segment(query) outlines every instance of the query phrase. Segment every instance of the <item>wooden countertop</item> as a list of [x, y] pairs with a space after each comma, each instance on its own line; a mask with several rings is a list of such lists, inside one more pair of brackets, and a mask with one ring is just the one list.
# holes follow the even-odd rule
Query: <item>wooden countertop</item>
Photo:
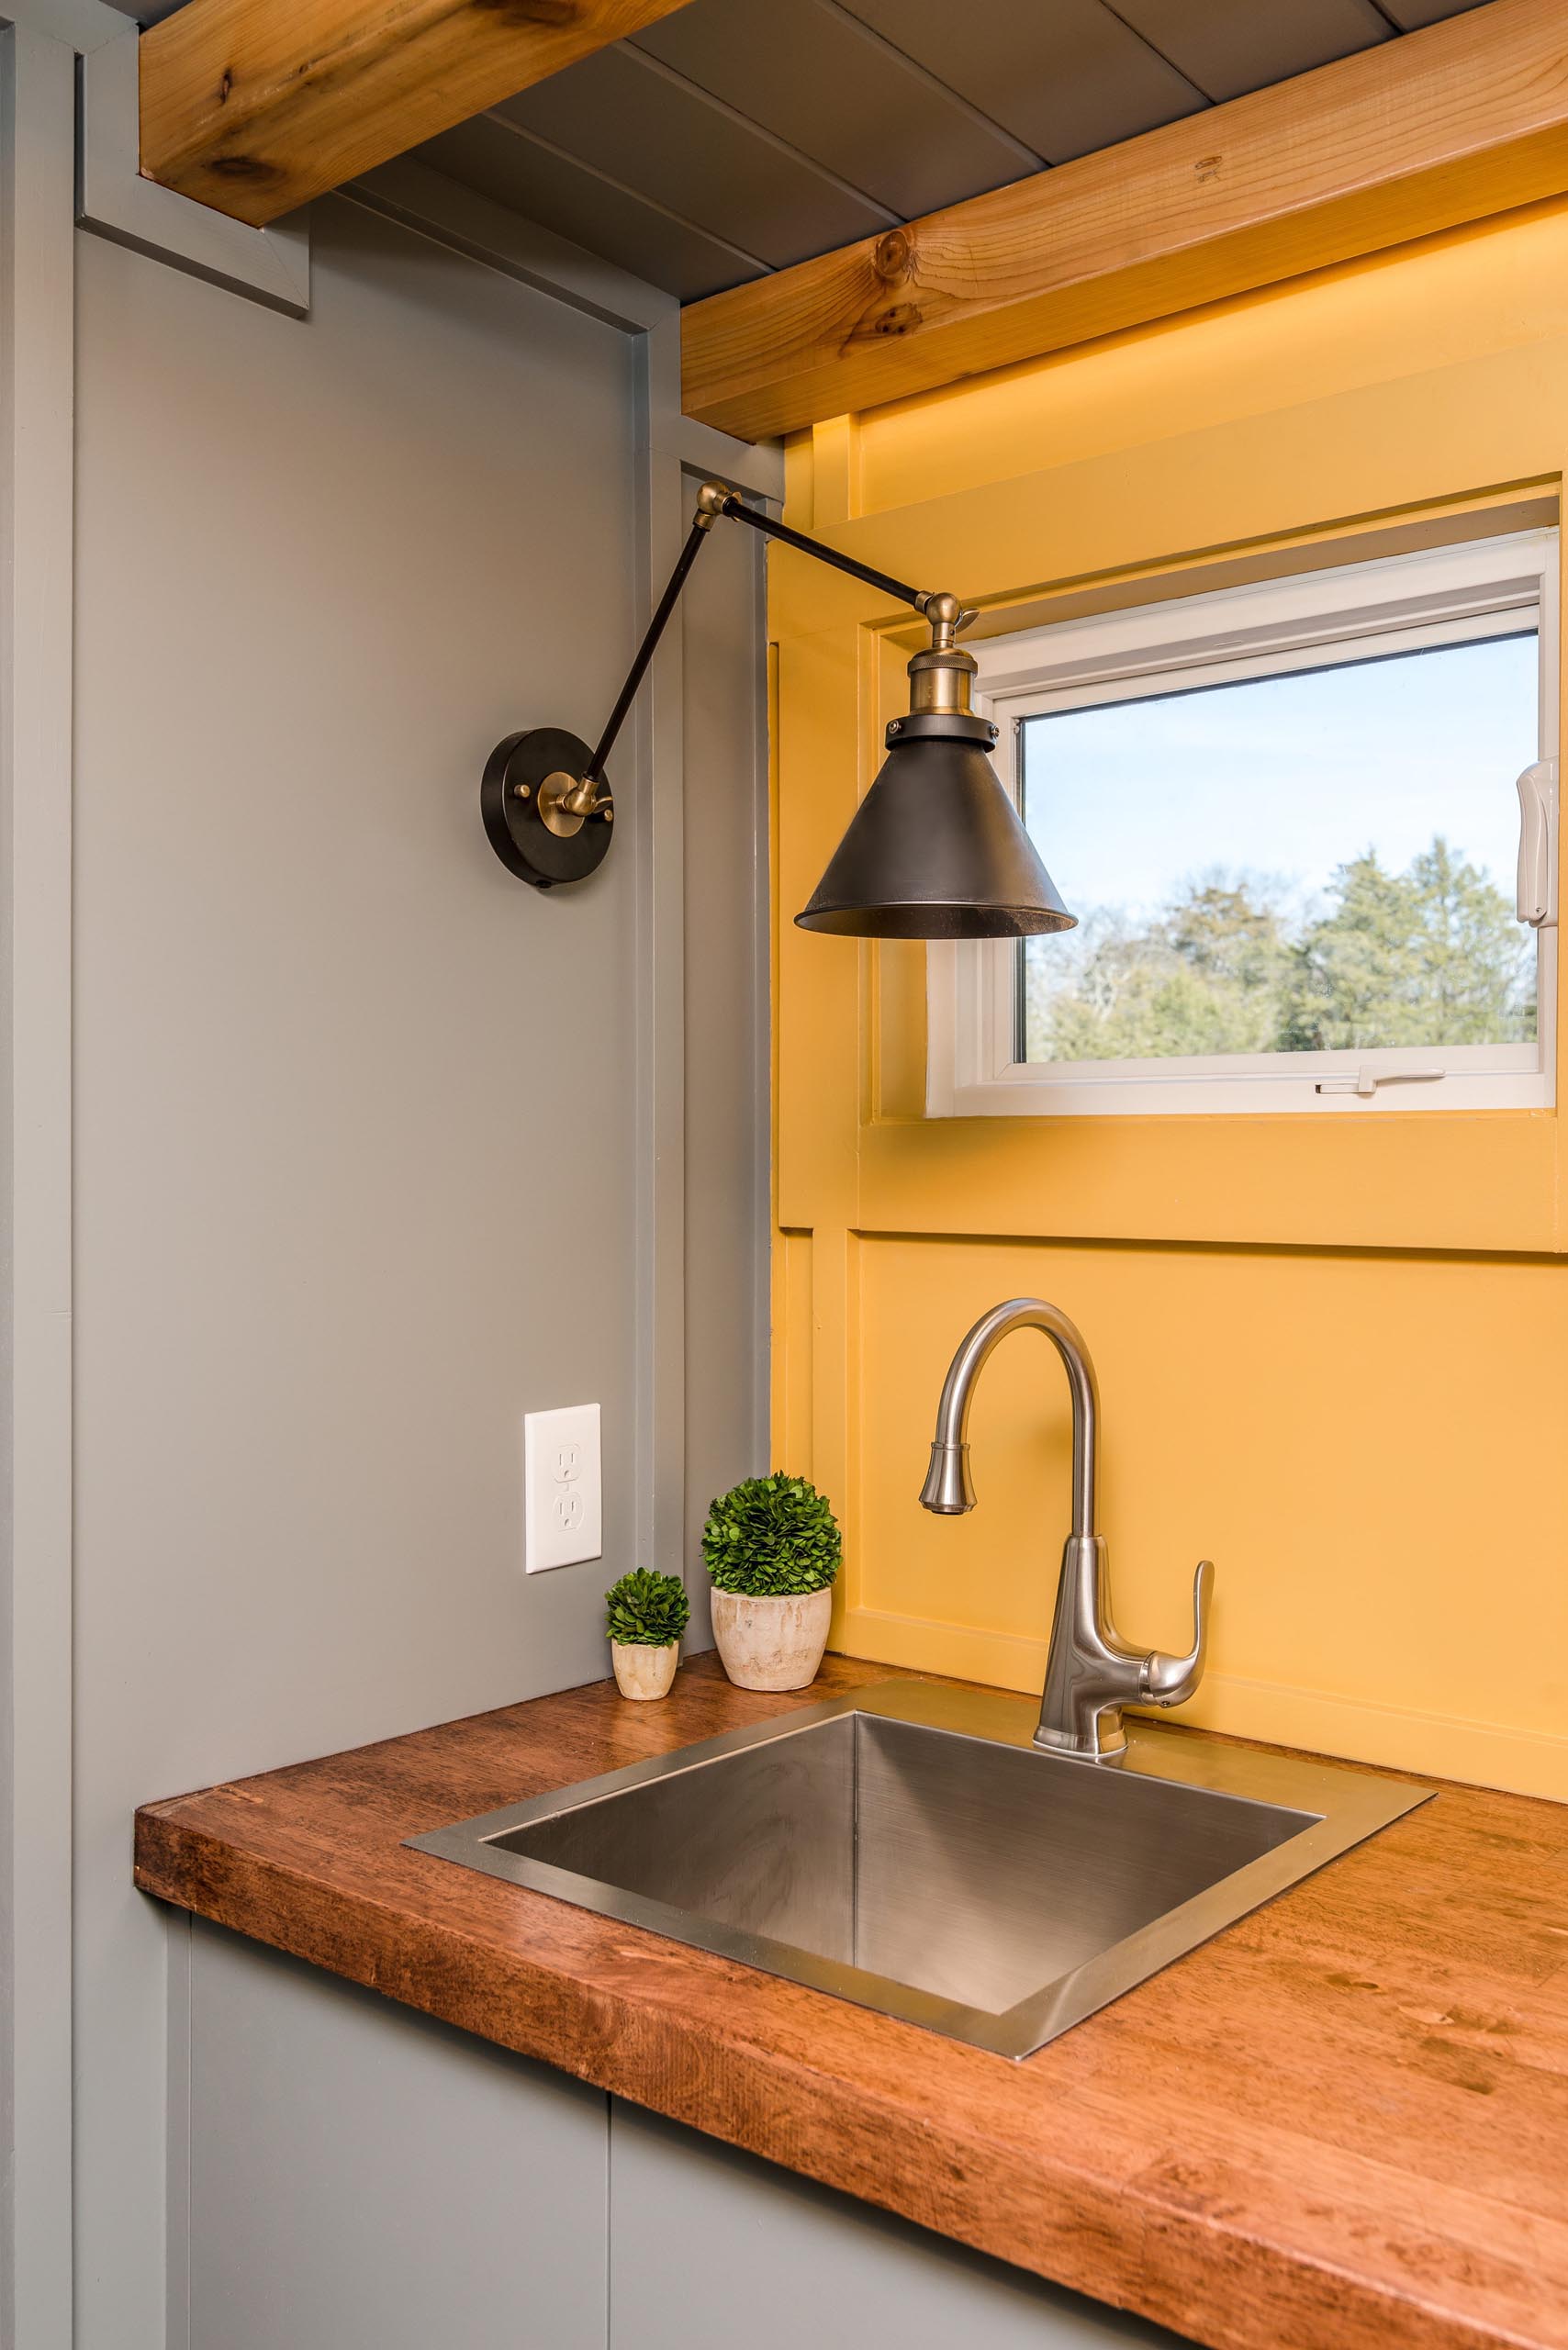
[[402, 1847], [404, 1838], [879, 1679], [890, 1669], [830, 1657], [815, 1687], [794, 1697], [741, 1693], [704, 1657], [686, 1666], [664, 1704], [625, 1704], [607, 1682], [142, 1808], [137, 1817], [136, 1880], [144, 1890], [949, 2236], [1224, 2350], [1568, 2350], [1568, 1807], [1453, 1786], [1020, 2065]]

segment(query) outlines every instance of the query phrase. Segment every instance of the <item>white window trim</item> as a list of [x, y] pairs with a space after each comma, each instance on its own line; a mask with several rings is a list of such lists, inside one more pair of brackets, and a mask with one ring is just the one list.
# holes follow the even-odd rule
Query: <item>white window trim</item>
[[[1319, 666], [1325, 657], [1372, 656], [1483, 639], [1538, 624], [1540, 641], [1540, 759], [1556, 759], [1558, 749], [1558, 532], [1540, 529], [1073, 621], [977, 643], [976, 706], [999, 723], [998, 769], [1016, 800], [1019, 721], [1037, 713], [1126, 699], [1129, 683], [1168, 692], [1167, 677], [1201, 667], [1206, 685]], [[1342, 1115], [1394, 1111], [1543, 1109], [1554, 1102], [1556, 928], [1538, 930], [1540, 1007], [1536, 1043], [1032, 1065], [1016, 1059], [1016, 942], [934, 943], [928, 950], [927, 1115], [940, 1117], [983, 1115], [1290, 1113]], [[1555, 870], [1558, 823], [1552, 804], [1547, 856]]]

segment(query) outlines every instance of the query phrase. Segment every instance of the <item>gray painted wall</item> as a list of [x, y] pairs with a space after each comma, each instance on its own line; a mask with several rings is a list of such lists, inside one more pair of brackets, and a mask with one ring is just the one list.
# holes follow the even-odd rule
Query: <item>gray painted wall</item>
[[[184, 2177], [187, 1930], [130, 1887], [129, 1818], [138, 1802], [599, 1676], [602, 1588], [636, 1558], [633, 1455], [647, 1202], [636, 1191], [649, 1075], [634, 1066], [634, 1018], [650, 954], [645, 827], [618, 826], [617, 855], [578, 892], [542, 898], [502, 871], [477, 823], [476, 775], [494, 739], [528, 722], [596, 730], [631, 651], [646, 565], [636, 468], [649, 426], [633, 337], [336, 200], [318, 207], [313, 316], [302, 326], [95, 239], [79, 241], [76, 860], [76, 1800], [77, 2342], [81, 2350], [153, 2350], [164, 2341], [164, 2158]], [[709, 789], [724, 793], [724, 850], [744, 863], [734, 916], [687, 942], [696, 999], [727, 1003], [703, 1113], [714, 1175], [752, 1170], [686, 1304], [704, 1479], [752, 1468], [761, 1407], [754, 984], [752, 786], [730, 755], [755, 756], [755, 636], [736, 627], [713, 653], [713, 694], [745, 713], [740, 743], [714, 718], [689, 768], [688, 831]], [[605, 1552], [602, 1562], [523, 1580], [520, 1421], [525, 1409], [597, 1398], [604, 1407]], [[470, 2093], [386, 2045], [409, 2137], [440, 2103], [447, 2130]], [[756, 624], [755, 552], [728, 546], [715, 564]], [[185, 2246], [176, 2208], [169, 2338], [180, 2339]], [[639, 781], [634, 744], [615, 769], [623, 806]]]

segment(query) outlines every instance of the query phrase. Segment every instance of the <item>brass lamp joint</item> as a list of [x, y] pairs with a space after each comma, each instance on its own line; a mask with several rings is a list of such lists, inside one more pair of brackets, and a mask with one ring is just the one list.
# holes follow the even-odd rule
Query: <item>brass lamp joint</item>
[[547, 776], [539, 788], [537, 803], [540, 816], [546, 827], [559, 838], [574, 838], [587, 819], [599, 814], [607, 822], [612, 821], [612, 800], [600, 780], [590, 775], [578, 779], [563, 769]]
[[978, 616], [975, 610], [963, 608], [958, 598], [947, 591], [928, 591], [916, 598], [916, 607], [931, 625], [933, 632], [932, 651], [947, 651], [953, 648], [957, 635], [970, 625]]
[[709, 480], [700, 484], [697, 496], [696, 510], [693, 519], [693, 529], [708, 531], [724, 513], [734, 494], [728, 486], [717, 480]]
[[963, 608], [957, 598], [945, 591], [922, 596], [918, 608], [932, 628], [932, 644], [913, 656], [907, 666], [911, 683], [911, 714], [968, 715], [970, 711], [970, 682], [979, 670], [974, 657], [958, 648], [958, 633], [974, 621], [975, 611]]

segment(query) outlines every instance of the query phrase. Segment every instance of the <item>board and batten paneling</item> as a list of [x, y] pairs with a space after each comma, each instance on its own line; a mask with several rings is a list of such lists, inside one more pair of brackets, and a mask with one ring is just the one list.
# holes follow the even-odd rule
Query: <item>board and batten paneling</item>
[[[543, 899], [505, 874], [478, 824], [476, 778], [492, 741], [535, 712], [591, 733], [633, 643], [633, 384], [624, 336], [343, 205], [318, 214], [313, 317], [302, 327], [98, 239], [79, 241], [76, 871], [76, 1658], [79, 2342], [90, 2350], [149, 2350], [160, 2333], [165, 1921], [130, 1886], [127, 1821], [139, 1799], [594, 1676], [602, 1668], [599, 1591], [633, 1557], [633, 1269], [630, 1037], [635, 860], [623, 855], [576, 898]], [[604, 1407], [605, 1561], [523, 1579], [520, 1415], [593, 1397]], [[592, 1247], [564, 1250], [543, 1211], [566, 1168]], [[529, 1008], [570, 1000], [593, 1053], [563, 1058]]]
[[[289, 320], [98, 239], [78, 240], [76, 956], [76, 1924], [78, 2339], [83, 2350], [163, 2350], [164, 2138], [180, 2159], [183, 1964], [164, 1916], [132, 1889], [126, 1837], [138, 1801], [600, 1676], [606, 1583], [646, 1557], [646, 1526], [680, 1523], [681, 1351], [655, 1365], [648, 1269], [656, 1245], [664, 1298], [681, 1288], [680, 1116], [650, 1205], [648, 1121], [664, 1118], [667, 1023], [645, 1051], [651, 968], [680, 965], [680, 837], [647, 822], [656, 694], [641, 708], [614, 767], [626, 837], [589, 885], [546, 897], [501, 868], [478, 822], [478, 770], [503, 732], [550, 722], [596, 734], [630, 657], [649, 573], [645, 490], [675, 409], [636, 335], [336, 199], [318, 208], [312, 317]], [[524, 1578], [521, 1416], [529, 1409], [593, 1399], [603, 1406], [605, 1539], [601, 1561]], [[709, 1329], [710, 1289], [686, 1308], [703, 1360], [743, 1365], [708, 1416], [739, 1475], [757, 1418], [756, 1230], [713, 1239], [726, 1314]], [[717, 1152], [753, 1149], [758, 1069], [737, 1063], [706, 1099]], [[754, 949], [734, 927], [704, 934], [692, 959], [715, 998], [754, 986]], [[734, 636], [713, 657], [712, 692], [747, 706], [751, 652]], [[690, 787], [756, 813], [732, 766], [715, 757]], [[679, 810], [679, 760], [658, 769], [658, 806]], [[409, 2077], [406, 2126], [418, 2138], [422, 2087]]]
[[[776, 1433], [783, 1465], [818, 1479], [845, 1516], [847, 1562], [832, 1644], [851, 1654], [1038, 1691], [1070, 1496], [1068, 1393], [1048, 1350], [1019, 1339], [981, 1381], [970, 1428], [979, 1507], [961, 1522], [931, 1518], [917, 1500], [942, 1376], [967, 1327], [1002, 1297], [1043, 1294], [1081, 1325], [1102, 1378], [1103, 1505], [1116, 1621], [1130, 1639], [1174, 1649], [1186, 1643], [1193, 1562], [1212, 1555], [1218, 1578], [1207, 1676], [1184, 1718], [1223, 1731], [1563, 1798], [1568, 1499], [1559, 1430], [1568, 1411], [1568, 1176], [1561, 1113], [935, 1119], [924, 1116], [926, 962], [919, 946], [834, 946], [795, 932], [793, 915], [881, 756], [881, 724], [902, 707], [904, 630], [884, 603], [786, 556], [774, 565], [771, 617], [778, 645]], [[879, 570], [957, 582], [993, 632], [1040, 623], [1086, 592], [1120, 602], [1355, 554], [1358, 534], [1420, 525], [1430, 535], [1538, 524], [1568, 462], [1568, 202], [1560, 201], [1293, 287], [801, 437], [787, 509]], [[1506, 1490], [1523, 1514], [1506, 1544], [1508, 1608], [1476, 1607]], [[1224, 850], [1194, 842], [1197, 870]]]

